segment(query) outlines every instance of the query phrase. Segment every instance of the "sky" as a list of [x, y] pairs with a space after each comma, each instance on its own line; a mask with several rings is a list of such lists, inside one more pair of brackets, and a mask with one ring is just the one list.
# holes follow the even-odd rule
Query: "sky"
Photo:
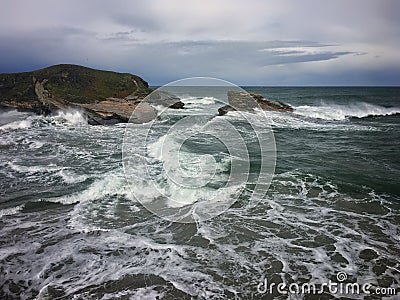
[[67, 1], [47, 0], [24, 1], [20, 0], [1, 0], [0, 5], [0, 73], [28, 71], [60, 63], [72, 63], [100, 69], [137, 74], [154, 86], [188, 77], [207, 76], [223, 79], [239, 85], [285, 86], [320, 85], [400, 85], [400, 1], [396, 0], [292, 0], [263, 1], [259, 0], [207, 0], [199, 1], [163, 0], [137, 1], [71, 0]]

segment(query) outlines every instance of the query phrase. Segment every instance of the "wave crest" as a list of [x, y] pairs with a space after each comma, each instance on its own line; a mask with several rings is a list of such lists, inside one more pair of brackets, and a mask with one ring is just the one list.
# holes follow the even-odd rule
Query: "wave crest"
[[15, 130], [25, 129], [33, 127], [40, 127], [48, 125], [53, 125], [58, 126], [62, 125], [67, 126], [76, 126], [87, 125], [87, 120], [85, 116], [79, 111], [71, 110], [66, 111], [59, 111], [56, 115], [46, 116], [36, 116], [31, 115], [26, 118], [22, 120], [16, 120], [0, 126], [0, 130], [6, 131]]
[[328, 120], [344, 120], [350, 118], [362, 118], [372, 116], [382, 116], [398, 114], [400, 113], [400, 108], [394, 107], [389, 108], [377, 105], [367, 103], [363, 102], [356, 102], [358, 103], [347, 104], [349, 105], [330, 104], [324, 103], [320, 106], [309, 106], [307, 105], [295, 107], [294, 114], [295, 114], [310, 118], [314, 118]]

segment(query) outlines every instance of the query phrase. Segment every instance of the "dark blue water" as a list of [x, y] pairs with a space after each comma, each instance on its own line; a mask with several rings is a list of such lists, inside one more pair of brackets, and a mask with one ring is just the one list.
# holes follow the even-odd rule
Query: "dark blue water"
[[[47, 118], [13, 111], [0, 111], [0, 298], [11, 299], [206, 299], [258, 299], [271, 297], [258, 291], [257, 286], [265, 280], [275, 283], [323, 283], [335, 279], [339, 272], [347, 273], [347, 282], [371, 283], [373, 293], [378, 288], [399, 288], [400, 276], [399, 254], [400, 250], [400, 88], [317, 88], [247, 87], [246, 90], [291, 104], [295, 109], [293, 113], [267, 112], [265, 118], [257, 114], [246, 114], [260, 129], [273, 130], [276, 143], [276, 169], [270, 188], [255, 207], [243, 205], [254, 189], [253, 176], [259, 171], [261, 156], [251, 133], [245, 137], [251, 158], [250, 176], [238, 200], [224, 213], [210, 220], [189, 224], [173, 223], [153, 215], [132, 195], [132, 187], [124, 176], [122, 158], [125, 124], [104, 127], [87, 125], [85, 119], [77, 112], [62, 113]], [[163, 188], [186, 203], [196, 202], [196, 197], [212, 197], [229, 172], [226, 149], [219, 142], [200, 135], [184, 143], [181, 160], [189, 173], [198, 171], [196, 158], [201, 154], [214, 155], [218, 173], [212, 183], [194, 194], [185, 189], [175, 190], [168, 186], [168, 180], [160, 181]], [[219, 106], [217, 99], [185, 95], [186, 110], [168, 112], [158, 122], [161, 131], [150, 136], [152, 143], [148, 154], [156, 178], [161, 164], [170, 163], [168, 155], [158, 157], [159, 143], [171, 125], [186, 116], [196, 115], [214, 121]], [[236, 126], [243, 135], [251, 131], [237, 112], [222, 117]], [[150, 200], [154, 191], [142, 184], [133, 186], [134, 194]], [[131, 141], [132, 152], [139, 151], [142, 131], [138, 125], [136, 140]], [[130, 175], [143, 180], [143, 170], [133, 168]], [[273, 297], [280, 299], [290, 298], [274, 290]], [[325, 290], [322, 297], [341, 297]], [[364, 296], [351, 294], [342, 297], [358, 299]], [[307, 299], [319, 299], [315, 294]], [[207, 170], [207, 160], [202, 167]]]

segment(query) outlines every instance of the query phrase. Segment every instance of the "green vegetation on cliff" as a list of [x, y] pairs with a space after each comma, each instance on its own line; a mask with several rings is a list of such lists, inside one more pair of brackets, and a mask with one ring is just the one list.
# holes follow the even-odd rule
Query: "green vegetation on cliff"
[[[81, 66], [66, 64], [61, 64], [30, 72], [6, 74], [0, 74], [0, 105], [21, 108], [34, 108], [42, 101], [40, 96], [44, 96], [49, 99], [57, 102], [72, 103], [84, 103], [88, 104], [104, 100], [108, 98], [122, 98], [139, 99], [144, 97], [151, 92], [147, 83], [139, 77], [131, 74], [97, 70]], [[38, 94], [38, 86], [35, 87], [36, 82], [44, 93]]]

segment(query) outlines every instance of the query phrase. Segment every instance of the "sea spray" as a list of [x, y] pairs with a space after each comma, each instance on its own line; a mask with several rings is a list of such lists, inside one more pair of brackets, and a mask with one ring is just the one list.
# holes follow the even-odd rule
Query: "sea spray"
[[328, 120], [344, 120], [352, 117], [357, 118], [362, 118], [370, 116], [379, 116], [392, 115], [400, 113], [400, 107], [385, 107], [373, 104], [362, 102], [356, 102], [354, 103], [347, 104], [323, 103], [318, 106], [311, 106], [307, 105], [299, 106], [295, 107], [294, 114], [295, 114], [310, 118], [314, 118]]

